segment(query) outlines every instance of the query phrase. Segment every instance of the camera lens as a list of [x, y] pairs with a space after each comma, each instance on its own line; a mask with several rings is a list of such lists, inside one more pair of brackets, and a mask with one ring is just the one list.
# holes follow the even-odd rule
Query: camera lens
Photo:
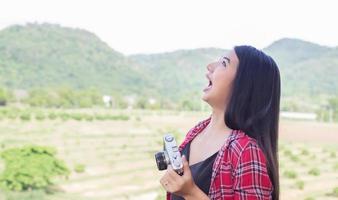
[[161, 152], [159, 152], [155, 154], [155, 158], [157, 165], [157, 166], [159, 170], [163, 170], [167, 169], [167, 164], [165, 154], [162, 150]]

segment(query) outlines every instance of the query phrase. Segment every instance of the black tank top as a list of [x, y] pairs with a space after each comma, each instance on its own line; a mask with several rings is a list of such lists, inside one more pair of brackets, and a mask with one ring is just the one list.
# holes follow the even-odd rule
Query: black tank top
[[[213, 155], [204, 160], [194, 164], [190, 166], [190, 168], [194, 182], [207, 196], [208, 194], [211, 181], [212, 171], [213, 164], [218, 152], [215, 152]], [[183, 149], [181, 153], [181, 154], [186, 156], [186, 157], [189, 162], [190, 146], [191, 140]], [[171, 196], [171, 200], [184, 200], [184, 198], [173, 194]]]

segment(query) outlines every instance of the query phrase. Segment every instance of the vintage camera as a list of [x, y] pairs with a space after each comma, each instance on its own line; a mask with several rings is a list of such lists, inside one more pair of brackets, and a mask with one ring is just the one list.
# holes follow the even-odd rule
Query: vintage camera
[[180, 175], [183, 175], [183, 165], [181, 155], [178, 149], [175, 138], [172, 134], [168, 133], [163, 136], [163, 151], [160, 151], [155, 154], [155, 159], [159, 170], [163, 170], [167, 169], [168, 165], [170, 164], [175, 171]]

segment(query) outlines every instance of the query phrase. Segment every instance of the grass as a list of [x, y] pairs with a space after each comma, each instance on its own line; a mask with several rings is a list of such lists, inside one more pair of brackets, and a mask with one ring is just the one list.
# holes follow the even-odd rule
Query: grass
[[320, 174], [320, 170], [317, 168], [313, 168], [309, 170], [308, 173], [309, 174], [315, 176], [319, 176]]
[[337, 197], [338, 199], [338, 186], [333, 188], [331, 193], [327, 194], [330, 196]]
[[[73, 120], [80, 121], [84, 120], [87, 121], [100, 120], [98, 121], [105, 120], [120, 120], [125, 121], [130, 120], [130, 117], [121, 113], [112, 115], [113, 114], [105, 113], [100, 114], [96, 113], [91, 113], [75, 112], [73, 111], [69, 112], [65, 110], [56, 110], [58, 109], [53, 110], [38, 108], [33, 108], [35, 109], [30, 108], [22, 109], [12, 108], [8, 108], [0, 108], [0, 120], [6, 120], [4, 119], [15, 120], [18, 118], [24, 121], [29, 121], [33, 118], [39, 121], [50, 120], [54, 120], [59, 119], [64, 121]], [[137, 121], [141, 121], [139, 117]]]
[[333, 169], [334, 171], [338, 171], [338, 162], [336, 162], [335, 164], [334, 162]]
[[306, 156], [310, 154], [308, 150], [309, 149], [302, 149], [301, 151], [301, 155], [302, 155]]
[[304, 181], [300, 180], [297, 180], [295, 183], [296, 187], [301, 190], [305, 189], [304, 188], [304, 184], [305, 185]]
[[85, 172], [85, 165], [83, 164], [76, 164], [74, 167], [74, 171], [78, 173], [82, 173]]
[[[159, 194], [158, 199], [164, 199], [166, 193], [158, 181], [163, 173], [158, 171], [153, 157], [154, 153], [163, 149], [162, 135], [167, 132], [172, 132], [176, 137], [178, 143], [182, 141], [187, 131], [198, 121], [209, 115], [208, 113], [166, 111], [150, 111], [144, 110], [130, 111], [95, 109], [83, 109], [67, 110], [49, 109], [15, 110], [14, 114], [9, 110], [0, 109], [2, 119], [0, 123], [0, 145], [2, 149], [29, 143], [50, 145], [56, 147], [61, 157], [67, 162], [68, 166], [73, 166], [73, 171], [68, 180], [61, 180], [57, 181], [60, 191], [49, 194], [37, 191], [33, 191], [21, 194], [0, 192], [0, 200], [2, 195], [13, 200], [25, 199], [68, 200], [100, 200], [113, 199], [126, 200], [132, 198], [137, 198], [143, 193], [155, 192]], [[338, 158], [332, 153], [337, 151], [336, 145], [329, 147], [316, 141], [310, 144], [299, 141], [285, 141], [284, 131], [280, 141], [279, 153], [280, 161], [280, 180], [282, 199], [295, 200], [307, 197], [324, 198], [334, 194], [333, 186], [338, 184], [333, 179], [338, 169]], [[26, 112], [30, 114], [30, 120], [22, 120], [20, 116]], [[320, 174], [316, 175], [308, 173], [314, 168], [318, 168]], [[297, 134], [306, 133], [306, 131], [296, 130]], [[321, 187], [316, 187], [314, 183], [323, 183]], [[313, 122], [307, 122], [306, 127], [311, 126]], [[303, 127], [305, 122], [297, 122]], [[296, 125], [292, 124], [291, 128], [295, 130]], [[334, 130], [338, 130], [338, 126], [333, 126]], [[40, 114], [46, 116], [38, 119]], [[281, 126], [286, 126], [284, 121]], [[321, 162], [325, 158], [327, 162]], [[325, 148], [325, 153], [321, 150]]]
[[297, 174], [296, 171], [292, 170], [287, 170], [285, 171], [284, 171], [283, 175], [288, 178], [293, 179], [297, 178]]
[[295, 155], [291, 155], [290, 157], [291, 161], [296, 162], [300, 161], [300, 160], [299, 156]]
[[303, 200], [315, 200], [315, 198], [313, 197], [307, 197]]

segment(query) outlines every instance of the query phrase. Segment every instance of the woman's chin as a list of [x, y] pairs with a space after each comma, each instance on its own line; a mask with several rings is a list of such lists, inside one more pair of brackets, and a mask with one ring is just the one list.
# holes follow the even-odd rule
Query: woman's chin
[[201, 98], [203, 100], [206, 102], [208, 102], [209, 98], [209, 96], [208, 92], [204, 92]]

